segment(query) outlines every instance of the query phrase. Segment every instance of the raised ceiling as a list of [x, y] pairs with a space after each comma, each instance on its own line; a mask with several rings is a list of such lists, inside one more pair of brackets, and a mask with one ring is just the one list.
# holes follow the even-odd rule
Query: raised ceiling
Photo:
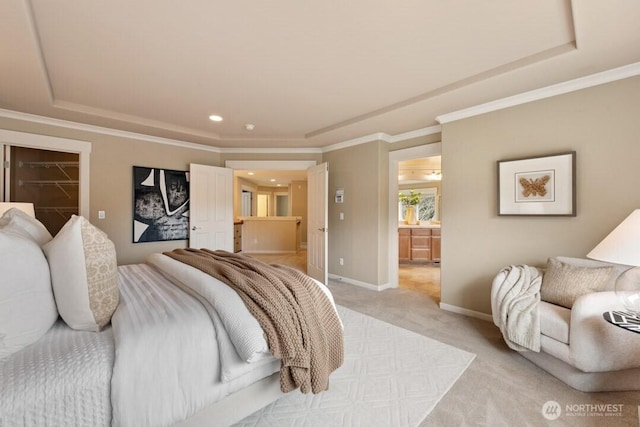
[[[0, 4], [0, 108], [71, 121], [224, 148], [298, 148], [321, 147], [380, 132], [394, 135], [435, 125], [438, 115], [640, 61], [640, 2], [629, 0], [532, 1], [494, 0], [489, 2], [425, 0], [421, 1], [367, 0], [309, 2], [278, 0], [268, 2], [236, 1], [113, 0], [109, 1], [35, 0], [3, 0]], [[217, 124], [207, 119], [210, 114], [219, 114], [225, 119]], [[255, 125], [253, 132], [245, 129], [246, 123]]]

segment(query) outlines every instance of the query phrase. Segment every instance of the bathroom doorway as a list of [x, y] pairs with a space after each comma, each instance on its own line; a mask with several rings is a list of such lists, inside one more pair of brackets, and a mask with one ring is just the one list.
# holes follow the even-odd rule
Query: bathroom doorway
[[[442, 176], [441, 163], [441, 143], [433, 143], [389, 153], [389, 231], [390, 235], [389, 272], [389, 281], [391, 286], [409, 289], [429, 295], [436, 303], [440, 303], [441, 287], [440, 267], [441, 257], [441, 232], [440, 227], [441, 197], [440, 185]], [[400, 192], [411, 193], [419, 193], [418, 216], [416, 223], [406, 224], [403, 208], [398, 196]]]
[[[399, 228], [399, 270], [398, 281], [399, 287], [427, 294], [436, 302], [440, 303], [440, 198], [441, 188], [440, 184], [442, 176], [441, 167], [441, 156], [433, 156], [406, 160], [398, 162], [398, 176], [399, 198], [398, 208]], [[410, 215], [407, 213], [410, 207], [415, 212]]]

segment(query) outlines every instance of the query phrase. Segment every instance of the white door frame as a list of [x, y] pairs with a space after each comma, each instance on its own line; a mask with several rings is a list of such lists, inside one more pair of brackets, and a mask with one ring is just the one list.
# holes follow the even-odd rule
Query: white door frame
[[7, 145], [48, 150], [79, 154], [79, 214], [88, 219], [90, 218], [90, 205], [89, 201], [90, 179], [90, 163], [91, 143], [83, 141], [44, 135], [27, 133], [8, 130], [0, 129], [0, 146]]
[[308, 179], [308, 211], [307, 220], [308, 224], [307, 233], [307, 274], [317, 280], [324, 284], [328, 284], [328, 172], [328, 163], [325, 162], [309, 169], [307, 173]]
[[398, 217], [398, 204], [397, 195], [399, 191], [398, 177], [399, 171], [399, 162], [401, 161], [441, 155], [441, 143], [438, 142], [390, 152], [389, 157], [389, 231], [389, 264], [388, 268], [389, 274], [388, 282], [390, 286], [394, 288], [398, 287], [399, 263], [399, 257], [398, 252], [399, 248], [398, 229], [399, 218]]

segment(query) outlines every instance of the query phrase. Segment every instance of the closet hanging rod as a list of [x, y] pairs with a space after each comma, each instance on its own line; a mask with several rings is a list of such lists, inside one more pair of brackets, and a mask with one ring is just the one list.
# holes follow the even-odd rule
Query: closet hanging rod
[[79, 167], [79, 162], [75, 161], [19, 161], [18, 164], [19, 167], [44, 168], [57, 167], [61, 168], [70, 167]]

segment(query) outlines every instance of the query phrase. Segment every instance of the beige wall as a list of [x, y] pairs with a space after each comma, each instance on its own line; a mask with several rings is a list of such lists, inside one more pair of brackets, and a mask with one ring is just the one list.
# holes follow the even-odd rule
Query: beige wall
[[[323, 159], [329, 166], [329, 273], [333, 275], [370, 285], [381, 286], [389, 283], [389, 192], [389, 152], [439, 142], [441, 138], [440, 133], [419, 137], [392, 144], [380, 141], [359, 145], [325, 153]], [[333, 201], [336, 188], [345, 188], [344, 204], [337, 204]], [[344, 258], [344, 266], [339, 266], [339, 258]], [[344, 213], [345, 219], [339, 220], [340, 211]]]
[[257, 198], [258, 186], [251, 182], [241, 177], [236, 176], [234, 179], [234, 218], [242, 216], [242, 190], [250, 191], [252, 194], [252, 216], [256, 216], [257, 206]]
[[290, 186], [291, 208], [291, 215], [296, 216], [301, 218], [300, 228], [301, 238], [301, 243], [306, 247], [307, 239], [307, 217], [308, 195], [308, 185], [307, 181], [292, 181]]
[[[640, 208], [640, 167], [640, 76], [443, 125], [442, 132], [442, 303], [484, 313], [490, 313], [490, 287], [492, 278], [499, 269], [510, 264], [544, 265], [548, 257], [558, 255], [583, 257], [624, 218], [635, 208]], [[497, 160], [557, 153], [570, 150], [577, 151], [577, 217], [497, 217]]]
[[[490, 312], [489, 294], [491, 279], [500, 268], [513, 263], [544, 264], [547, 257], [556, 255], [583, 256], [640, 203], [640, 169], [637, 165], [640, 158], [640, 76], [604, 85], [443, 125], [442, 133], [391, 144], [378, 141], [321, 154], [224, 154], [145, 142], [1, 118], [0, 128], [84, 140], [92, 143], [90, 220], [107, 232], [117, 245], [119, 263], [140, 262], [150, 253], [185, 245], [184, 241], [133, 244], [131, 225], [132, 205], [131, 174], [133, 165], [186, 169], [190, 162], [222, 166], [225, 160], [312, 160], [329, 162], [329, 270], [332, 274], [375, 285], [387, 283], [388, 233], [386, 229], [388, 210], [388, 152], [442, 140], [442, 303], [484, 313]], [[500, 217], [496, 215], [496, 160], [563, 152], [577, 150], [577, 218]], [[336, 188], [345, 188], [345, 202], [337, 205], [332, 198]], [[106, 220], [97, 220], [97, 210], [106, 210]], [[339, 266], [338, 258], [344, 258], [345, 266]], [[344, 212], [345, 220], [339, 221], [339, 212]]]
[[[330, 274], [377, 286], [387, 283], [388, 232], [386, 230], [387, 225], [388, 197], [388, 168], [387, 143], [379, 141], [369, 143], [325, 153], [324, 161], [328, 163], [329, 175], [329, 246], [328, 250], [329, 256], [328, 268]], [[337, 188], [344, 188], [344, 203], [335, 203], [334, 196]], [[344, 266], [339, 266], [339, 258], [344, 258]], [[339, 219], [340, 212], [344, 212], [344, 220]]]
[[[119, 264], [142, 262], [148, 254], [186, 246], [188, 241], [180, 241], [140, 243], [132, 243], [131, 219], [133, 214], [132, 201], [132, 165], [181, 170], [188, 170], [191, 163], [219, 166], [219, 154], [147, 142], [114, 139], [110, 141], [92, 141], [91, 169], [91, 222], [105, 231], [114, 242], [117, 248]], [[106, 219], [102, 220], [97, 219], [97, 210], [106, 210]]]
[[[196, 163], [220, 166], [220, 155], [213, 152], [122, 138], [69, 129], [7, 119], [0, 119], [0, 128], [12, 130], [81, 140], [90, 142], [92, 146], [90, 161], [90, 221], [108, 234], [115, 245], [119, 264], [125, 264], [142, 262], [151, 253], [169, 250], [187, 245], [187, 241], [174, 241], [158, 243], [132, 243], [132, 166], [154, 167], [188, 171], [189, 163]], [[105, 210], [106, 218], [102, 220], [97, 219], [98, 210]]]

